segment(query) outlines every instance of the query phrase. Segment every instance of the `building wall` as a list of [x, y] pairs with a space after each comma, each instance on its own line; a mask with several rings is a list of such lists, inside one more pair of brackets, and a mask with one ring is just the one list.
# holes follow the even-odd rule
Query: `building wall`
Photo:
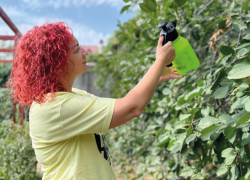
[[94, 85], [94, 81], [95, 81], [97, 77], [96, 76], [93, 72], [91, 72], [92, 69], [95, 65], [95, 63], [88, 62], [87, 64], [88, 66], [88, 71], [81, 75], [77, 77], [73, 85], [74, 88], [76, 88], [87, 91], [88, 93], [93, 94], [100, 97], [110, 97], [109, 93], [107, 91], [105, 92], [100, 90]]

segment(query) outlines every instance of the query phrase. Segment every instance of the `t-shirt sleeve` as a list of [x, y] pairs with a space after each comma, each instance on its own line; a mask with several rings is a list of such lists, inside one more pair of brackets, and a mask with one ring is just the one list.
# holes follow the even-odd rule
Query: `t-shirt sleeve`
[[60, 120], [61, 128], [64, 134], [69, 138], [77, 135], [91, 133], [104, 133], [108, 131], [113, 113], [115, 103], [115, 99], [107, 98], [102, 98], [94, 96], [88, 96], [74, 95], [63, 102], [61, 106], [60, 115]]

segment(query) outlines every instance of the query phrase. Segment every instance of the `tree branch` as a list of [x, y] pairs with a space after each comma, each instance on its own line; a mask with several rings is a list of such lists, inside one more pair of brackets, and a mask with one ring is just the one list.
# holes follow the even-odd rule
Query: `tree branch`
[[241, 22], [239, 35], [238, 36], [238, 40], [236, 45], [236, 49], [238, 47], [241, 35], [242, 23], [242, 0], [241, 0], [241, 4], [240, 13]]
[[[210, 0], [197, 14], [195, 15], [200, 15], [211, 3], [215, 0]], [[187, 24], [184, 28], [184, 29], [189, 26], [192, 22], [191, 20], [191, 22]]]

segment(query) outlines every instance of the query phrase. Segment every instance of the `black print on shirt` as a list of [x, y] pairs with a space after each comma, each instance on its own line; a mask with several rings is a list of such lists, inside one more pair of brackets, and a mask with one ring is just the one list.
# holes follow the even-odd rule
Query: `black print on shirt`
[[[109, 161], [109, 162], [111, 166], [111, 160], [109, 151], [108, 147], [104, 134], [93, 134], [95, 135], [95, 139], [96, 141], [97, 147], [100, 153], [102, 153], [103, 150], [104, 153], [104, 158]], [[103, 148], [102, 146], [103, 143]]]

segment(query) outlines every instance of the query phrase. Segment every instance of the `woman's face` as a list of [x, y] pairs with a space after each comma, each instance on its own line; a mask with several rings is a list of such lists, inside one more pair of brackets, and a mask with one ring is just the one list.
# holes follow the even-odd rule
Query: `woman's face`
[[74, 43], [69, 47], [71, 48], [68, 63], [68, 73], [72, 78], [72, 76], [75, 77], [84, 73], [88, 70], [87, 64], [86, 57], [88, 54], [88, 52], [80, 47], [77, 39], [74, 36]]

